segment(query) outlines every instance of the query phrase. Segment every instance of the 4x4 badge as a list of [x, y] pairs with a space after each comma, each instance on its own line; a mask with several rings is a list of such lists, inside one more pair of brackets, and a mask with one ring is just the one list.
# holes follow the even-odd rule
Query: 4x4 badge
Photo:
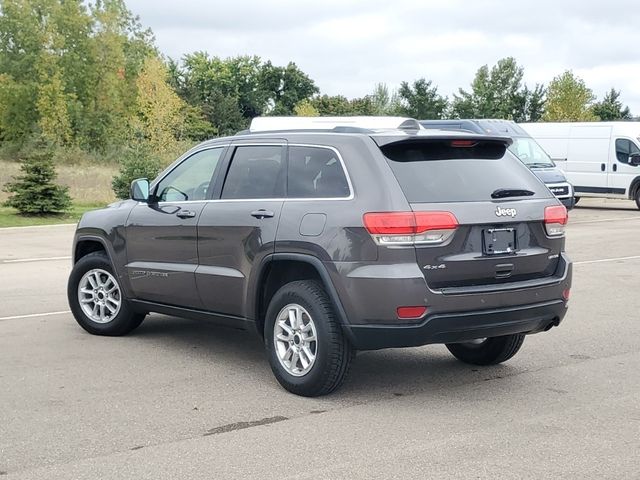
[[518, 211], [514, 208], [507, 208], [497, 207], [495, 213], [495, 215], [499, 217], [506, 216], [515, 217]]

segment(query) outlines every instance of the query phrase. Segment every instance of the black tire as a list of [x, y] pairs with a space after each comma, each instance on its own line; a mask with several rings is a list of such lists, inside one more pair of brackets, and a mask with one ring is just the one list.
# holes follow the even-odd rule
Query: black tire
[[106, 254], [99, 252], [93, 252], [81, 258], [74, 266], [69, 278], [67, 292], [70, 308], [78, 324], [88, 332], [95, 335], [114, 336], [119, 336], [127, 334], [139, 326], [145, 318], [144, 314], [134, 312], [124, 296], [122, 288], [119, 284], [120, 293], [120, 307], [115, 317], [106, 323], [99, 323], [91, 319], [83, 310], [80, 304], [78, 290], [81, 280], [86, 273], [95, 269], [100, 269], [110, 273], [117, 283], [117, 277]]
[[515, 334], [507, 336], [488, 338], [480, 344], [475, 344], [470, 342], [466, 343], [447, 344], [446, 346], [451, 353], [458, 359], [466, 363], [477, 365], [492, 365], [501, 363], [513, 357], [519, 350], [524, 342], [525, 334]]
[[577, 205], [580, 200], [581, 197], [574, 197], [574, 206]]
[[[283, 388], [294, 394], [309, 397], [321, 396], [331, 393], [341, 385], [346, 377], [355, 352], [343, 333], [340, 322], [336, 317], [332, 304], [321, 284], [315, 281], [295, 281], [285, 285], [276, 292], [270, 301], [266, 316], [264, 334], [265, 344], [271, 368], [276, 378]], [[307, 311], [315, 326], [317, 342], [315, 360], [307, 373], [302, 376], [294, 376], [286, 370], [279, 359], [274, 340], [274, 328], [278, 314], [287, 306], [293, 304], [300, 305]]]
[[638, 188], [637, 188], [635, 196], [635, 202], [637, 206], [638, 209], [640, 209], [640, 187]]

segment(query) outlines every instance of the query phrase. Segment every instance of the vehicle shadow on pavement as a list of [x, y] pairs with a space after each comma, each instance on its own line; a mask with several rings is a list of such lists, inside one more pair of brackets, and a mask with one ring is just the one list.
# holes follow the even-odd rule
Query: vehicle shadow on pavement
[[345, 394], [360, 396], [377, 391], [378, 395], [385, 392], [398, 396], [426, 391], [441, 391], [459, 387], [466, 384], [473, 384], [511, 376], [521, 371], [508, 364], [484, 367], [465, 364], [455, 359], [442, 345], [432, 345], [426, 347], [360, 352], [356, 358], [351, 370], [350, 376], [343, 388]]
[[143, 324], [130, 335], [138, 340], [150, 340], [161, 344], [166, 348], [172, 350], [200, 350], [199, 355], [206, 355], [211, 357], [211, 361], [219, 361], [223, 357], [234, 357], [233, 359], [225, 358], [239, 364], [245, 362], [266, 364], [266, 358], [260, 338], [251, 332], [218, 325], [212, 322], [186, 319], [175, 317], [153, 314], [147, 318]]
[[625, 212], [632, 211], [638, 211], [638, 209], [635, 205], [627, 207], [617, 206], [596, 206], [580, 205], [573, 208], [579, 210], [607, 211], [621, 211]]
[[[353, 362], [350, 373], [342, 387], [325, 399], [348, 400], [373, 400], [385, 395], [398, 396], [426, 391], [440, 391], [464, 385], [512, 376], [522, 370], [509, 364], [487, 367], [477, 367], [459, 362], [440, 344], [425, 347], [359, 352]], [[197, 356], [197, 361], [234, 370], [234, 375], [251, 377], [254, 382], [257, 374], [266, 382], [277, 385], [272, 377], [262, 342], [254, 333], [220, 326], [206, 321], [197, 321], [153, 314], [138, 330], [130, 335], [138, 341], [150, 341], [178, 356]]]

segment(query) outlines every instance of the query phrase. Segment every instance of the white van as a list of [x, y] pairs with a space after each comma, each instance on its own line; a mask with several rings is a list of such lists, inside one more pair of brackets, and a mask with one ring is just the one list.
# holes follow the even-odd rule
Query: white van
[[583, 196], [613, 198], [634, 199], [640, 209], [640, 122], [586, 122], [582, 123], [526, 123], [521, 125], [544, 149], [561, 169], [565, 171], [569, 181], [573, 184], [576, 200]]

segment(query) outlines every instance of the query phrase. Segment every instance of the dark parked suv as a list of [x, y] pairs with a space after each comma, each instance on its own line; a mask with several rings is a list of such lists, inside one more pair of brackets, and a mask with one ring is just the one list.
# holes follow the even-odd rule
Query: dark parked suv
[[273, 372], [283, 388], [306, 397], [327, 394], [341, 385], [356, 351], [444, 343], [455, 357], [470, 364], [487, 365], [506, 361], [518, 351], [526, 335], [548, 330], [560, 323], [566, 312], [571, 280], [571, 263], [563, 251], [567, 210], [532, 172], [507, 150], [511, 140], [504, 137], [421, 129], [415, 120], [387, 119], [395, 128], [380, 128], [381, 119], [319, 119], [283, 119], [286, 130], [277, 118], [256, 120], [251, 131], [202, 143], [182, 156], [151, 183], [139, 179], [132, 184], [132, 198], [83, 215], [73, 244], [73, 267], [68, 286], [68, 299], [77, 322], [91, 334], [122, 335], [134, 330], [150, 312], [217, 321], [232, 327], [256, 330], [263, 338]]

